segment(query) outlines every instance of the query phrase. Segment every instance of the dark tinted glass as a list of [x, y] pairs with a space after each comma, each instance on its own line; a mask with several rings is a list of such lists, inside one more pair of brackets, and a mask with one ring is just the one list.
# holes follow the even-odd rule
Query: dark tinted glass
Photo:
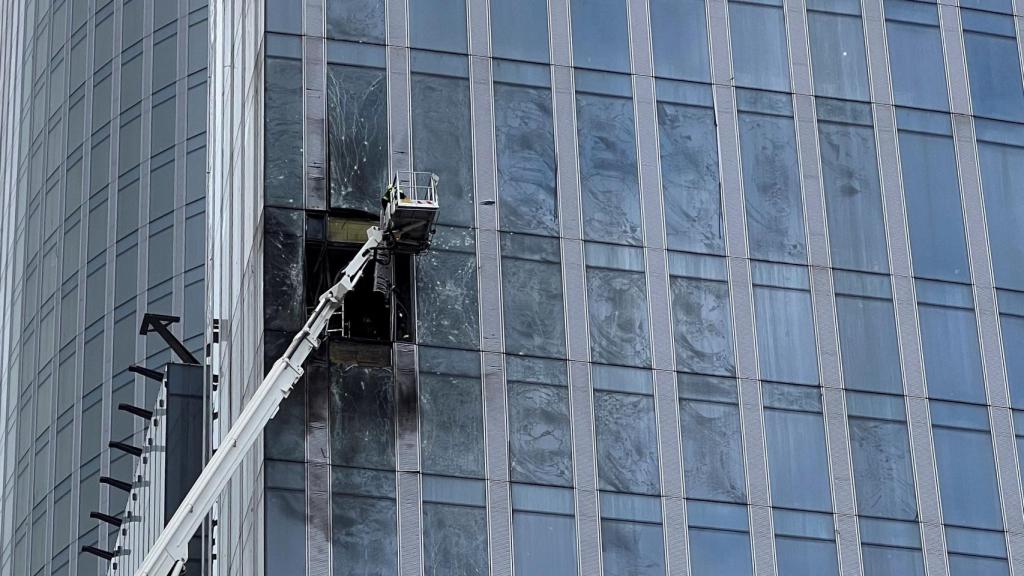
[[418, 312], [417, 329], [420, 342], [464, 348], [475, 348], [479, 339], [479, 314], [477, 306], [477, 282], [474, 233], [470, 230], [457, 228], [439, 227], [430, 250], [417, 259], [417, 273], [416, 308]]
[[560, 247], [558, 239], [501, 233], [501, 270], [504, 317], [505, 347], [507, 353], [565, 357], [565, 335], [560, 256]]
[[508, 356], [506, 360], [510, 472], [512, 480], [532, 483], [571, 486], [573, 478], [571, 448], [571, 434], [568, 385], [565, 365], [561, 362]]
[[264, 134], [265, 150], [264, 183], [266, 203], [270, 205], [301, 207], [303, 191], [303, 132], [302, 61], [273, 58], [266, 58], [266, 80]]
[[352, 209], [377, 214], [380, 209], [380, 198], [389, 178], [388, 166], [387, 97], [384, 69], [331, 65], [328, 69], [328, 106], [330, 193], [330, 207]]
[[420, 353], [420, 427], [422, 467], [424, 472], [477, 478], [484, 477], [483, 416], [479, 354], [455, 350], [423, 349]]

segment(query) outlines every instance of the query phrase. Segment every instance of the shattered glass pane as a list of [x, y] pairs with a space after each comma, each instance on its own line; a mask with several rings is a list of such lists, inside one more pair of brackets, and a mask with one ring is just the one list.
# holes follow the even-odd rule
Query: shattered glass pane
[[508, 382], [508, 397], [509, 454], [512, 480], [532, 483], [571, 486], [573, 478], [571, 450], [571, 431], [569, 409], [569, 393], [567, 387], [519, 382]]
[[592, 361], [602, 363], [637, 366], [651, 366], [651, 356], [645, 275], [640, 273], [598, 268], [587, 268], [587, 274], [589, 323]]
[[327, 0], [327, 36], [330, 38], [383, 44], [385, 40], [385, 0]]
[[596, 391], [594, 395], [594, 406], [599, 484], [599, 489], [638, 494], [659, 494], [660, 483], [654, 401], [652, 397], [641, 395]]
[[898, 519], [917, 520], [917, 512], [913, 471], [907, 427], [904, 423], [881, 420], [850, 417], [849, 422], [850, 440], [856, 487], [858, 514]]
[[589, 239], [639, 245], [642, 241], [642, 228], [633, 105], [630, 99], [600, 95], [578, 93], [576, 97], [577, 125], [584, 236]]
[[681, 431], [683, 450], [686, 497], [719, 501], [746, 502], [745, 479], [739, 409], [737, 405], [686, 400], [680, 402]]
[[298, 210], [268, 208], [264, 209], [263, 244], [263, 297], [265, 330], [298, 330], [305, 321], [304, 292], [304, 213]]
[[469, 84], [468, 79], [424, 74], [413, 74], [411, 82], [412, 109], [413, 159], [415, 170], [435, 173], [441, 178], [438, 187], [439, 204], [442, 208], [439, 213], [439, 223], [444, 224], [470, 226], [474, 225], [473, 184], [473, 174]]
[[328, 101], [330, 196], [330, 207], [360, 210], [376, 215], [380, 210], [380, 199], [388, 180], [388, 144], [386, 75], [384, 70], [351, 66], [330, 65], [328, 69]]
[[303, 207], [303, 124], [302, 61], [267, 57], [266, 62], [266, 72], [264, 136], [264, 194], [267, 205]]
[[460, 348], [476, 348], [479, 340], [479, 329], [477, 295], [477, 283], [474, 234], [472, 230], [438, 227], [432, 248], [416, 260], [416, 299], [418, 315], [418, 336], [421, 343]]
[[394, 419], [395, 408], [393, 371], [389, 368], [373, 367], [332, 363], [330, 367], [331, 463], [338, 465], [382, 469], [394, 469], [395, 424]]
[[434, 503], [424, 503], [423, 508], [424, 567], [426, 576], [484, 576], [488, 574], [487, 532], [487, 516], [484, 508], [438, 504]]
[[806, 259], [803, 211], [793, 118], [742, 112], [738, 115], [742, 158], [744, 194], [746, 199], [746, 218], [751, 257], [767, 260], [802, 263]]
[[658, 115], [665, 225], [669, 248], [693, 252], [719, 254], [724, 253], [724, 242], [714, 109], [663, 102], [658, 102]]
[[556, 183], [557, 179], [553, 129], [551, 94], [549, 89], [495, 83], [494, 88], [498, 191], [499, 195], [501, 226], [503, 230], [550, 235], [558, 235]]
[[506, 234], [501, 234], [501, 269], [504, 318], [505, 348], [507, 353], [551, 357], [565, 357], [565, 333], [559, 241], [555, 239]]
[[670, 284], [672, 299], [676, 354], [679, 369], [694, 373], [724, 375], [732, 375], [735, 371], [732, 337], [731, 314], [728, 283], [692, 278], [671, 277]]
[[334, 494], [332, 498], [333, 523], [332, 530], [334, 563], [332, 574], [343, 576], [386, 576], [397, 575], [398, 549], [396, 502], [391, 499], [372, 498], [360, 496]]

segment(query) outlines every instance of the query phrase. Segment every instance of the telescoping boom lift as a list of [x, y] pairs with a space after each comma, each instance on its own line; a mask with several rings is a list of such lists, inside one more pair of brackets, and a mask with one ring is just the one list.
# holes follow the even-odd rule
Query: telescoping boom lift
[[369, 263], [376, 260], [386, 261], [394, 253], [418, 254], [429, 248], [439, 209], [436, 195], [437, 175], [424, 173], [400, 172], [383, 195], [380, 226], [367, 229], [368, 238], [342, 273], [339, 281], [319, 298], [319, 302], [309, 319], [274, 365], [221, 442], [220, 446], [157, 539], [137, 571], [135, 576], [176, 576], [181, 573], [188, 556], [188, 543], [226, 484], [304, 372], [302, 366], [309, 355], [317, 346], [330, 318], [339, 308], [345, 295], [355, 287]]

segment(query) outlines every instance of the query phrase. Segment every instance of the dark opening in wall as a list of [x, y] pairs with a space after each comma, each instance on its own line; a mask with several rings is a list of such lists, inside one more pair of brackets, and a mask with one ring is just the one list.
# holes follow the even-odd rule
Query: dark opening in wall
[[[407, 255], [394, 255], [389, 266], [371, 262], [353, 291], [347, 294], [340, 310], [331, 320], [328, 330], [330, 337], [373, 342], [409, 341], [413, 339], [413, 320], [411, 280], [411, 258]], [[310, 215], [307, 227], [306, 260], [307, 264], [306, 305], [310, 311], [316, 306], [319, 296], [339, 280], [341, 272], [351, 261], [366, 238], [365, 230], [377, 222], [360, 219], [351, 219]], [[387, 294], [374, 290], [375, 278], [379, 273], [391, 288]]]

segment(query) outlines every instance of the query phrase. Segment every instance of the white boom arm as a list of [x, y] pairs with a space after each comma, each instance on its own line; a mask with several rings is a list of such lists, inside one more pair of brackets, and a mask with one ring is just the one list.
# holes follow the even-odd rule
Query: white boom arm
[[343, 297], [357, 284], [367, 265], [374, 257], [374, 250], [382, 243], [383, 234], [376, 226], [367, 231], [368, 239], [345, 269], [339, 282], [320, 296], [318, 305], [301, 331], [297, 334], [284, 354], [274, 365], [234, 423], [217, 450], [151, 548], [135, 576], [178, 576], [188, 557], [188, 543], [249, 450], [260, 436], [268, 422], [272, 419], [303, 373], [302, 366], [309, 355], [320, 343], [319, 338], [327, 326], [329, 319], [341, 305]]

